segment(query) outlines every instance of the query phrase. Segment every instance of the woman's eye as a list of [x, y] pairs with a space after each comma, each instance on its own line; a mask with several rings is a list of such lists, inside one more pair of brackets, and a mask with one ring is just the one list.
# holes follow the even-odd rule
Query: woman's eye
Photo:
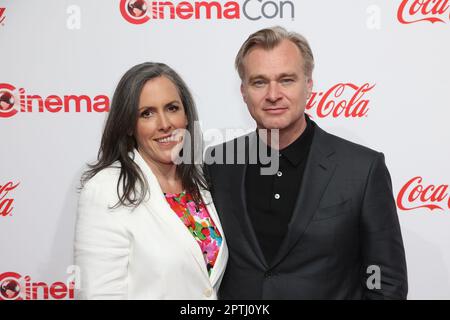
[[175, 112], [179, 110], [179, 106], [175, 105], [170, 105], [168, 108], [169, 111], [174, 112]]
[[145, 110], [141, 113], [141, 117], [146, 118], [150, 117], [151, 115], [152, 117], [153, 112], [149, 110]]

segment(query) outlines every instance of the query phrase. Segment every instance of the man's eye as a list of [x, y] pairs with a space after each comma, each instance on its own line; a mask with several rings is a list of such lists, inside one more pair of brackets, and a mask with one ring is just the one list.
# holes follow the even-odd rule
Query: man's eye
[[265, 82], [262, 80], [257, 80], [252, 82], [253, 86], [260, 87], [264, 86]]
[[285, 78], [281, 80], [281, 83], [284, 84], [289, 84], [295, 81], [293, 80], [295, 79], [289, 78]]

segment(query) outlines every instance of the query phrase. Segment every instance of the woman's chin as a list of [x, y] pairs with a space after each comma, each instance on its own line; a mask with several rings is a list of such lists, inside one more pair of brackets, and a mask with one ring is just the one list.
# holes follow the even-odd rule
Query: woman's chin
[[170, 154], [165, 154], [160, 156], [159, 158], [159, 162], [163, 164], [169, 165], [172, 164], [176, 164], [178, 156], [176, 154], [168, 153]]

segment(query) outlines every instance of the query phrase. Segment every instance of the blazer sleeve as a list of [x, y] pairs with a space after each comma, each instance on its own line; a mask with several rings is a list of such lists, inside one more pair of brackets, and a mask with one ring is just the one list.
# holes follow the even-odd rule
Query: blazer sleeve
[[127, 299], [127, 278], [130, 241], [124, 226], [119, 220], [121, 211], [109, 209], [108, 196], [110, 200], [112, 195], [105, 195], [105, 190], [112, 190], [104, 187], [90, 180], [81, 191], [79, 202], [75, 234], [75, 262], [81, 269], [81, 285], [79, 298], [84, 299]]
[[[365, 299], [406, 299], [408, 290], [406, 260], [400, 227], [396, 209], [395, 201], [393, 197], [391, 178], [385, 163], [383, 154], [379, 153], [376, 157], [371, 166], [365, 189], [362, 206], [361, 225], [362, 250], [363, 262], [362, 279], [365, 290], [366, 288]], [[379, 285], [376, 285], [376, 277], [372, 268], [368, 270], [369, 266], [374, 266], [379, 269], [380, 280]], [[370, 287], [366, 284], [369, 282], [375, 285]]]

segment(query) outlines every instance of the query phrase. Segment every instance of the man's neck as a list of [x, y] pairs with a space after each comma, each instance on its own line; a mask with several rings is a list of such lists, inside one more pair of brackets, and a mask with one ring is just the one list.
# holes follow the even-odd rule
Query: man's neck
[[[290, 127], [280, 130], [275, 131], [270, 129], [259, 128], [259, 135], [267, 145], [274, 149], [282, 150], [291, 144], [299, 138], [304, 132], [306, 128], [307, 124], [305, 115], [303, 115], [302, 118]], [[261, 129], [265, 129], [262, 132]], [[275, 133], [278, 131], [278, 134]], [[267, 134], [263, 132], [267, 132]]]

